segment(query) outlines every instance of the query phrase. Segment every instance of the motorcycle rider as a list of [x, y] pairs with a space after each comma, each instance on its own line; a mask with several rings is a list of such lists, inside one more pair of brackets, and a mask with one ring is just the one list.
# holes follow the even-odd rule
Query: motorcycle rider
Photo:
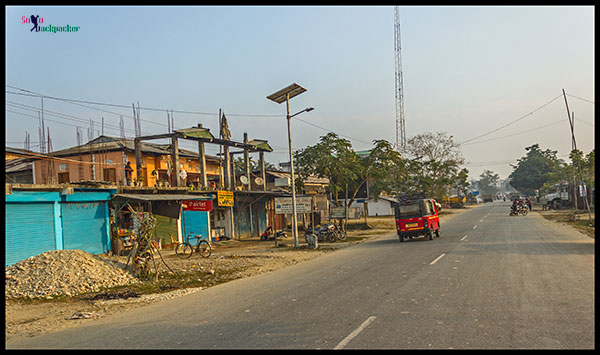
[[532, 206], [531, 202], [529, 198], [526, 198], [526, 202], [525, 202], [530, 212], [532, 210]]
[[517, 209], [519, 205], [520, 199], [513, 199], [513, 202], [511, 206], [511, 214], [516, 214]]

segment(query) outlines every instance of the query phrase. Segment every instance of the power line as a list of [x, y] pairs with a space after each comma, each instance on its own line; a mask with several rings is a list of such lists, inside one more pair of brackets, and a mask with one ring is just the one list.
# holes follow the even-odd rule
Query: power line
[[582, 98], [567, 93], [566, 95], [567, 95], [574, 98], [590, 103], [595, 104], [595, 102]]
[[[94, 107], [87, 106], [82, 104], [83, 103], [95, 105], [101, 105], [121, 108], [130, 109], [130, 105], [123, 105], [101, 102], [82, 100], [69, 99], [50, 96], [25, 89], [6, 84], [7, 87], [25, 92], [23, 93], [6, 91], [6, 93], [18, 95], [46, 98], [73, 104], [84, 107], [112, 114], [129, 118], [133, 118], [131, 116], [111, 111], [104, 110]], [[282, 115], [252, 114], [229, 114], [226, 116], [247, 117], [262, 117], [266, 118], [283, 117]], [[173, 112], [188, 114], [207, 115], [219, 115], [211, 113], [179, 110], [169, 110]], [[370, 145], [373, 143], [342, 134], [338, 134], [339, 136], [358, 142]], [[310, 125], [328, 132], [333, 132], [333, 130], [296, 118], [300, 121], [306, 124]], [[168, 125], [162, 123], [158, 123], [153, 121], [140, 119], [140, 121], [151, 123], [163, 127], [167, 127]], [[166, 109], [161, 109], [144, 107], [140, 107], [140, 109], [152, 111], [157, 111], [164, 112]], [[80, 120], [85, 120], [85, 119], [78, 117], [60, 113], [56, 113], [76, 118]], [[36, 107], [15, 103], [21, 105], [32, 108]], [[120, 127], [112, 126], [106, 125], [120, 130]], [[129, 129], [125, 129], [131, 132], [135, 130]], [[51, 111], [44, 110], [44, 112], [53, 112]]]
[[[13, 86], [6, 84], [7, 87], [29, 93], [30, 95], [25, 96], [31, 96], [42, 97], [60, 101], [71, 102], [84, 103], [96, 105], [108, 106], [128, 109], [131, 106], [102, 102], [96, 102], [92, 101], [71, 99], [54, 97]], [[272, 114], [231, 114], [231, 113], [227, 116], [252, 117], [285, 117], [279, 114], [276, 115]], [[185, 114], [202, 115], [214, 116], [218, 116], [218, 113], [204, 112], [195, 111], [173, 110], [169, 111], [174, 112]], [[168, 109], [162, 108], [139, 107], [142, 110], [164, 112]], [[15, 94], [22, 94], [20, 93], [6, 91], [6, 93]]]
[[526, 133], [544, 128], [563, 122], [563, 120], [559, 120], [549, 124], [539, 127], [519, 132], [512, 134], [483, 141], [473, 142], [467, 143], [461, 145], [469, 145], [483, 143], [506, 138]]
[[461, 145], [465, 143], [470, 142], [477, 139], [488, 135], [499, 130], [519, 121], [527, 117], [532, 115], [536, 112], [540, 110], [556, 100], [562, 96], [562, 94], [561, 94], [551, 100], [543, 105], [528, 113], [522, 116], [517, 119], [506, 124], [500, 127], [483, 134], [473, 138], [464, 141], [460, 143]]
[[[316, 124], [305, 121], [299, 118], [296, 118], [297, 120], [306, 124], [310, 125], [328, 132], [334, 132], [333, 130], [317, 125]], [[338, 133], [338, 135], [346, 138], [360, 142], [371, 145], [372, 144], [371, 142], [367, 142], [359, 139], [344, 135]]]

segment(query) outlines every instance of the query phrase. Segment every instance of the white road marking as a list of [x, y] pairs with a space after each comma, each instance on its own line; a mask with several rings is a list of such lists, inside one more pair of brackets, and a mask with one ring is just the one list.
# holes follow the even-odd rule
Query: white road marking
[[474, 224], [473, 229], [476, 229], [477, 227], [477, 225], [475, 225]]
[[432, 265], [436, 263], [438, 261], [444, 256], [445, 256], [445, 253], [443, 253], [434, 260], [429, 264]]
[[460, 239], [460, 241], [464, 241], [468, 236], [469, 235], [466, 235]]
[[334, 349], [334, 350], [338, 350], [343, 348], [355, 337], [363, 330], [374, 320], [377, 318], [375, 316], [371, 316], [366, 320], [356, 329], [340, 342]]

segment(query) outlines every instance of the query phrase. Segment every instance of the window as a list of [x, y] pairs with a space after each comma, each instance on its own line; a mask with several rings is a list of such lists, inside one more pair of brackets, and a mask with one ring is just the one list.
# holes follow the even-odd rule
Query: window
[[104, 180], [105, 181], [115, 182], [116, 184], [116, 169], [114, 168], [105, 168], [103, 172]]
[[417, 217], [421, 216], [421, 211], [420, 204], [418, 203], [413, 203], [415, 204], [400, 205], [399, 208], [399, 213], [401, 218], [406, 218]]
[[59, 184], [64, 183], [69, 183], [69, 172], [61, 172], [63, 173], [58, 173], [58, 182]]
[[67, 164], [60, 164], [59, 166], [59, 170], [64, 171], [68, 170], [67, 169]]
[[430, 215], [434, 214], [434, 209], [431, 201], [425, 201], [424, 206], [425, 208], [424, 215]]

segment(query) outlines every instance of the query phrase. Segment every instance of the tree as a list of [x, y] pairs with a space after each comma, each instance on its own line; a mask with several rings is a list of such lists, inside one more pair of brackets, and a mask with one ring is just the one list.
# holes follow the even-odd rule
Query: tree
[[455, 188], [465, 196], [467, 196], [467, 189], [469, 188], [470, 184], [468, 181], [468, 173], [469, 173], [468, 169], [464, 168], [463, 167], [458, 174], [453, 186]]
[[[416, 193], [422, 193], [429, 197], [441, 200], [448, 192], [460, 179], [464, 177], [460, 170], [460, 165], [464, 163], [464, 159], [459, 149], [460, 145], [453, 140], [453, 136], [447, 136], [446, 133], [439, 132], [435, 133], [428, 132], [410, 138], [407, 143], [407, 152], [412, 159], [405, 160], [406, 172], [404, 190], [407, 194]], [[461, 184], [466, 184], [466, 179]]]
[[352, 204], [359, 190], [369, 181], [369, 188], [375, 196], [384, 191], [390, 191], [395, 187], [399, 186], [400, 177], [403, 170], [403, 161], [401, 155], [395, 151], [390, 143], [384, 140], [373, 140], [374, 146], [367, 155], [363, 156], [356, 154], [348, 140], [339, 137], [334, 133], [328, 133], [315, 145], [306, 148], [297, 153], [297, 160], [300, 168], [298, 183], [300, 184], [309, 175], [329, 178], [329, 184], [328, 190], [332, 193], [336, 205], [340, 206], [339, 195], [348, 189], [348, 205]]
[[483, 173], [480, 176], [480, 180], [476, 181], [481, 194], [494, 194], [498, 191], [497, 184], [500, 178], [498, 174], [494, 174], [492, 171], [485, 169]]
[[344, 191], [346, 184], [352, 185], [354, 181], [358, 179], [357, 172], [360, 168], [356, 166], [357, 157], [349, 141], [339, 137], [335, 133], [331, 132], [326, 135], [321, 137], [320, 142], [313, 146], [307, 147], [296, 153], [296, 160], [299, 166], [298, 179], [299, 180], [297, 185], [302, 186], [302, 182], [310, 175], [328, 178], [329, 182], [328, 191], [332, 193], [335, 198], [338, 205], [337, 197], [340, 191]]
[[510, 165], [515, 169], [509, 176], [511, 185], [516, 189], [526, 194], [531, 195], [535, 194], [535, 190], [541, 189], [545, 182], [551, 179], [553, 175], [561, 171], [561, 162], [556, 156], [557, 151], [553, 151], [548, 149], [543, 151], [540, 149], [538, 144], [535, 144], [524, 149], [528, 152], [525, 157], [518, 159], [517, 165]]
[[394, 150], [392, 145], [388, 142], [384, 140], [374, 140], [375, 147], [370, 151], [369, 155], [365, 157], [361, 164], [366, 167], [366, 177], [369, 184], [369, 191], [371, 196], [378, 196], [383, 192], [390, 194], [401, 188], [401, 178], [405, 169], [405, 163], [400, 154]]

